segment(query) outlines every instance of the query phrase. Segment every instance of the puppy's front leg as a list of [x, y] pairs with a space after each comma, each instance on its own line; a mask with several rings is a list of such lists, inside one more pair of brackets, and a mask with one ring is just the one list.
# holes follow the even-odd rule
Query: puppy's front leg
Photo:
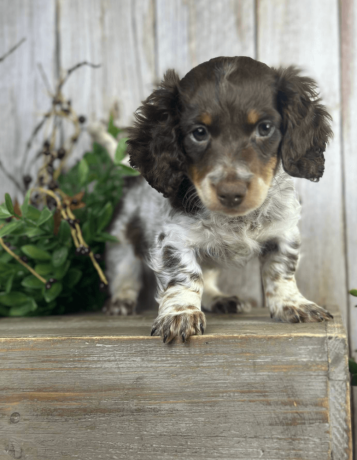
[[169, 342], [178, 335], [184, 342], [190, 335], [203, 334], [206, 323], [205, 316], [201, 309], [201, 300], [203, 289], [203, 281], [201, 268], [197, 261], [194, 249], [186, 247], [179, 238], [165, 238], [162, 233], [158, 238], [158, 244], [151, 253], [151, 266], [156, 274], [158, 285], [159, 314], [154, 322], [151, 335], [162, 336], [164, 343]]
[[297, 228], [288, 234], [279, 237], [267, 243], [264, 248], [261, 258], [262, 264], [262, 275], [266, 301], [271, 313], [271, 317], [287, 322], [318, 322], [334, 318], [327, 310], [308, 300], [301, 294], [296, 284], [295, 273], [299, 257], [299, 252], [300, 242], [299, 233]]

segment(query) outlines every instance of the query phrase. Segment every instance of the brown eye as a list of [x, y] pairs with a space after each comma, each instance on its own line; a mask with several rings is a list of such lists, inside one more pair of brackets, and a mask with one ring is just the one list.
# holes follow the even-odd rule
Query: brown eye
[[266, 137], [273, 133], [274, 128], [273, 124], [270, 122], [263, 122], [258, 125], [258, 132], [261, 137]]
[[201, 142], [206, 141], [208, 138], [208, 134], [207, 130], [203, 127], [199, 127], [192, 132], [192, 135], [196, 141]]

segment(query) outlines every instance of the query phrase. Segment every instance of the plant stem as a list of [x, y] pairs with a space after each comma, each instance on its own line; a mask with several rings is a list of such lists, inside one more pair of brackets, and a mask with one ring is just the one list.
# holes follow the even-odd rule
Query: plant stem
[[28, 270], [43, 283], [46, 284], [47, 281], [34, 270], [30, 266], [20, 259], [20, 257], [7, 247], [2, 238], [0, 238], [0, 243], [1, 245], [4, 249], [6, 251], [21, 264]]
[[[49, 190], [47, 190], [41, 187], [38, 187], [31, 190], [36, 190], [42, 193], [49, 195], [56, 200], [57, 205], [57, 209], [61, 210], [62, 217], [67, 220], [68, 217], [74, 220], [76, 219], [69, 206], [63, 207], [61, 201], [55, 193]], [[76, 222], [74, 230], [71, 226], [71, 234], [74, 241], [76, 247], [79, 247], [81, 245], [85, 247], [89, 247], [84, 240], [82, 235], [80, 226]], [[101, 280], [104, 284], [108, 285], [108, 282], [101, 268], [95, 259], [94, 254], [90, 250], [89, 256]], [[60, 190], [59, 192], [63, 194]]]

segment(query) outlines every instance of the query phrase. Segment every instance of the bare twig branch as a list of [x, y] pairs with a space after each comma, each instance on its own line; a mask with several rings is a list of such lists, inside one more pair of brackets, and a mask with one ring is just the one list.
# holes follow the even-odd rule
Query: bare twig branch
[[46, 74], [41, 63], [38, 63], [37, 65], [41, 75], [42, 79], [47, 90], [48, 94], [52, 96], [53, 94], [52, 90], [51, 88]]
[[25, 41], [26, 41], [26, 38], [23, 38], [14, 46], [6, 53], [1, 57], [0, 58], [0, 62], [4, 61], [8, 56], [12, 53]]
[[21, 173], [22, 175], [24, 170], [25, 171], [27, 167], [28, 153], [31, 148], [32, 144], [32, 143], [43, 126], [45, 122], [49, 117], [51, 113], [46, 113], [40, 121], [35, 127], [31, 134], [30, 138], [29, 139], [26, 144], [26, 148], [23, 157], [22, 164]]
[[6, 177], [15, 185], [18, 190], [19, 190], [23, 193], [25, 193], [25, 191], [24, 189], [18, 181], [6, 170], [3, 164], [0, 159], [0, 168], [3, 172]]
[[66, 82], [71, 74], [76, 70], [81, 67], [86, 65], [91, 67], [94, 68], [98, 68], [102, 65], [100, 64], [93, 64], [86, 61], [84, 61], [77, 64], [71, 68], [67, 70], [67, 72], [64, 78], [61, 79], [58, 85], [57, 89], [57, 93], [58, 95], [63, 86]]

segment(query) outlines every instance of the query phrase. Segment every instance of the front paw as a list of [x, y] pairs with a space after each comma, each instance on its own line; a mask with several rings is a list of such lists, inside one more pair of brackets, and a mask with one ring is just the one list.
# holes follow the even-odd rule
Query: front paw
[[327, 321], [333, 319], [333, 317], [328, 311], [314, 303], [306, 303], [308, 304], [285, 305], [281, 308], [271, 313], [271, 317], [286, 322], [297, 323], [318, 322]]
[[103, 308], [102, 307], [102, 311], [108, 315], [124, 315], [122, 316], [133, 315], [135, 312], [136, 302], [132, 300], [128, 299], [120, 299], [112, 300], [114, 299], [109, 299], [105, 304]]
[[181, 338], [184, 343], [191, 335], [203, 334], [206, 326], [206, 321], [204, 313], [196, 308], [191, 306], [188, 307], [181, 307], [182, 313], [178, 312], [178, 310], [158, 316], [154, 322], [151, 333], [152, 336], [161, 336], [164, 343], [169, 343], [177, 336]]
[[251, 303], [242, 301], [236, 296], [221, 296], [213, 298], [213, 303], [211, 309], [212, 313], [236, 313], [247, 312], [251, 310]]

